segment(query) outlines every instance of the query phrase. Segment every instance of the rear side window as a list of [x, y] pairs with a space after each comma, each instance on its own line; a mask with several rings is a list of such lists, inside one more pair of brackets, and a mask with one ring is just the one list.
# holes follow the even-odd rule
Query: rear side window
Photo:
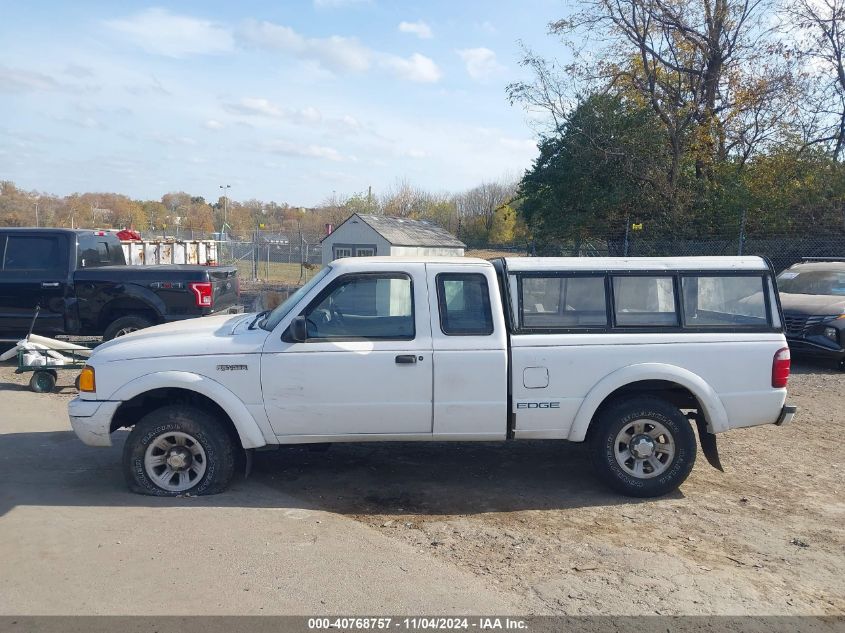
[[763, 280], [763, 276], [712, 276], [696, 275], [683, 277], [682, 282], [685, 325], [693, 327], [746, 326], [768, 326]]
[[613, 276], [614, 310], [616, 325], [626, 327], [678, 327], [679, 321], [675, 302], [674, 279], [669, 276]]
[[436, 279], [441, 331], [448, 335], [489, 335], [494, 332], [487, 280], [483, 274], [444, 274], [438, 274]]
[[117, 252], [120, 248], [119, 244], [115, 245], [110, 244], [104, 239], [95, 237], [85, 236], [78, 239], [78, 257], [77, 266], [81, 268], [86, 268], [111, 265], [124, 263], [122, 252], [119, 255]]
[[3, 271], [59, 271], [63, 270], [61, 250], [58, 237], [38, 236], [21, 236], [9, 235], [6, 242], [3, 259]]
[[604, 276], [533, 276], [521, 278], [521, 310], [520, 321], [523, 328], [534, 329], [554, 329], [603, 328], [607, 326], [607, 312]]

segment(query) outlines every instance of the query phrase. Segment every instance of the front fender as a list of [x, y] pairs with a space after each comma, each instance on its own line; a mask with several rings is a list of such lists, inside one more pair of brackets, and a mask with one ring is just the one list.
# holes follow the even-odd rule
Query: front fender
[[260, 425], [239, 398], [225, 386], [214, 380], [205, 376], [189, 372], [177, 371], [163, 371], [144, 375], [125, 384], [107, 398], [112, 401], [127, 401], [137, 396], [155, 389], [168, 388], [181, 388], [204, 395], [219, 405], [231, 419], [237, 431], [244, 448], [257, 448], [267, 444]]
[[595, 413], [607, 397], [616, 390], [634, 382], [649, 380], [662, 380], [676, 383], [688, 389], [700, 403], [712, 433], [728, 430], [728, 420], [724, 406], [716, 393], [709, 384], [696, 374], [677, 366], [660, 363], [643, 363], [626, 366], [607, 375], [593, 387], [582, 402], [570, 431], [568, 439], [572, 441], [583, 441]]

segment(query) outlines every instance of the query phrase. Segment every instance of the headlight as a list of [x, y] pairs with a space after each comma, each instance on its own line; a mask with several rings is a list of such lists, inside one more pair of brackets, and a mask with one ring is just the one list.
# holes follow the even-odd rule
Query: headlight
[[823, 331], [823, 335], [832, 341], [838, 343], [838, 334], [836, 329], [832, 327], [825, 327]]
[[86, 365], [82, 370], [79, 377], [79, 391], [91, 393], [96, 391], [95, 376], [95, 371], [93, 367]]

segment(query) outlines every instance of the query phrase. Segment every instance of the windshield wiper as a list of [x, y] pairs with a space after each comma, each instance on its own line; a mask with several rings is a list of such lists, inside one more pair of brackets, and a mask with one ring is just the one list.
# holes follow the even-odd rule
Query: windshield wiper
[[248, 327], [249, 331], [255, 329], [255, 326], [260, 319], [273, 311], [269, 309], [260, 312], [256, 314], [256, 315]]

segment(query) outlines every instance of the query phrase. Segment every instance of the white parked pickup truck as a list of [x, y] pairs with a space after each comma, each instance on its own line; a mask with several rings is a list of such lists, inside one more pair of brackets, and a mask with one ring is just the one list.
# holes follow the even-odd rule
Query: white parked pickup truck
[[278, 444], [380, 441], [492, 441], [539, 439], [587, 442], [599, 478], [621, 493], [642, 497], [662, 495], [677, 488], [691, 472], [697, 451], [695, 424], [705, 457], [720, 468], [714, 435], [737, 427], [790, 423], [796, 408], [785, 404], [790, 361], [773, 271], [764, 259], [753, 257], [657, 258], [508, 258], [504, 259], [363, 257], [335, 260], [275, 310], [259, 314], [211, 317], [151, 327], [99, 346], [80, 376], [80, 395], [68, 405], [75, 433], [90, 446], [110, 446], [113, 431], [131, 427], [124, 449], [124, 472], [131, 490], [151, 495], [212, 494], [227, 488], [239, 459], [253, 449]]

